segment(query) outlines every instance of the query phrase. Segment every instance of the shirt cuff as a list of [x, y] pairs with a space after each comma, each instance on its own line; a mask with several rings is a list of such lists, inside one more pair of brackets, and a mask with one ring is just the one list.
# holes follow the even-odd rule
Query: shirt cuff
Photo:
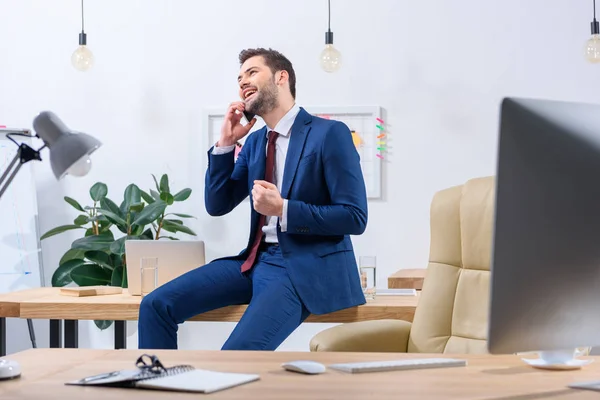
[[283, 206], [282, 217], [280, 221], [280, 224], [281, 232], [286, 232], [287, 230], [287, 217], [288, 201], [287, 199], [283, 199]]
[[215, 155], [219, 155], [228, 153], [234, 150], [236, 145], [234, 143], [234, 145], [219, 147], [218, 148], [216, 144], [215, 145], [213, 148], [212, 154]]

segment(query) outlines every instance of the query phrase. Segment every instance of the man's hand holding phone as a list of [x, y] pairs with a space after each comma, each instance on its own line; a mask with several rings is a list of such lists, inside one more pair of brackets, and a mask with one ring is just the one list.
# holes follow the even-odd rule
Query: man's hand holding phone
[[221, 130], [221, 135], [216, 147], [224, 147], [234, 145], [241, 139], [248, 134], [256, 122], [256, 118], [252, 117], [245, 126], [240, 123], [242, 117], [245, 110], [245, 103], [241, 101], [231, 103], [226, 113]]

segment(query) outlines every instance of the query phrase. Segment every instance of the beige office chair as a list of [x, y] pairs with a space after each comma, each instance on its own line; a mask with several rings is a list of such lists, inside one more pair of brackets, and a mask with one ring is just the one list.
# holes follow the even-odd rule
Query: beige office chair
[[310, 351], [400, 352], [421, 353], [487, 353], [486, 343], [489, 299], [490, 265], [495, 186], [493, 177], [471, 179], [463, 185], [445, 189], [435, 194], [431, 205], [430, 232], [431, 238], [428, 268], [413, 322], [398, 320], [377, 320], [343, 324], [324, 330], [313, 337], [310, 343]]

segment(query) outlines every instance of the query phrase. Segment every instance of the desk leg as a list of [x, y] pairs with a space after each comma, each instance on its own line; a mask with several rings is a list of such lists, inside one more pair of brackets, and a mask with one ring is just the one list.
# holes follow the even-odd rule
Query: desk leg
[[50, 348], [62, 348], [62, 320], [50, 320]]
[[64, 320], [65, 329], [64, 336], [65, 344], [65, 348], [78, 348], [78, 320]]
[[126, 347], [126, 321], [115, 321], [115, 329], [114, 348], [117, 349], [125, 349]]
[[4, 317], [0, 317], [0, 357], [2, 357], [6, 355], [6, 318]]

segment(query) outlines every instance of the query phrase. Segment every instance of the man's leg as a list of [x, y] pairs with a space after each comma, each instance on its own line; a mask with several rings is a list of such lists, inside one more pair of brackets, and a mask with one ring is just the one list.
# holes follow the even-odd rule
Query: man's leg
[[222, 348], [222, 350], [275, 350], [310, 314], [300, 299], [291, 282], [285, 268], [279, 247], [275, 246], [261, 254], [250, 274], [253, 284], [253, 296], [246, 311]]
[[217, 260], [186, 273], [159, 287], [143, 298], [140, 306], [138, 327], [139, 349], [177, 349], [177, 332], [179, 324], [194, 316], [204, 312], [234, 304], [246, 304], [250, 301], [252, 294], [252, 283], [249, 277], [241, 272], [242, 261], [230, 260]]

